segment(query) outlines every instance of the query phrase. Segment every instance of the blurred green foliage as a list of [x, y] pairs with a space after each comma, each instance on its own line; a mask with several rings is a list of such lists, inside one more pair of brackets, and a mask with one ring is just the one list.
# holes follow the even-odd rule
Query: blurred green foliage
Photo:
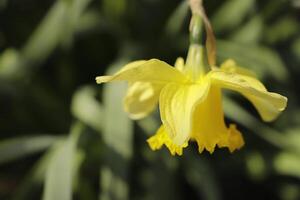
[[298, 0], [216, 0], [204, 1], [206, 7], [217, 37], [218, 61], [221, 62], [227, 58], [234, 58], [239, 65], [254, 70], [270, 90], [284, 95], [289, 98], [288, 108], [277, 121], [269, 124], [262, 123], [252, 106], [246, 100], [229, 93], [224, 101], [224, 108], [229, 121], [234, 121], [241, 127], [246, 143], [244, 148], [232, 155], [225, 149], [217, 150], [212, 156], [207, 153], [199, 154], [193, 144], [184, 153], [183, 157], [173, 157], [164, 149], [153, 153], [147, 146], [146, 140], [160, 125], [157, 113], [145, 119], [136, 122], [130, 121], [122, 108], [122, 97], [126, 89], [126, 84], [118, 83], [96, 86], [94, 76], [113, 72], [127, 62], [137, 59], [159, 58], [172, 64], [178, 56], [185, 57], [188, 47], [188, 24], [190, 15], [186, 1], [174, 0], [45, 0], [0, 0], [0, 185], [0, 199], [42, 199], [46, 200], [95, 199], [144, 199], [148, 200], [165, 199], [203, 199], [208, 200], [231, 199], [250, 199], [295, 200], [300, 199], [300, 94], [298, 78], [300, 74], [300, 4]]

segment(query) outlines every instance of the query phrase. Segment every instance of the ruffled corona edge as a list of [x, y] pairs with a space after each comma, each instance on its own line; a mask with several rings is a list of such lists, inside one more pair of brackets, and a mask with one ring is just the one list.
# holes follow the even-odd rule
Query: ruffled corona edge
[[[209, 145], [204, 143], [198, 138], [193, 138], [191, 139], [196, 141], [198, 145], [198, 150], [200, 154], [204, 151], [202, 150], [207, 150], [208, 152], [213, 153], [217, 145], [220, 148], [228, 148], [231, 153], [239, 149], [245, 145], [244, 140], [242, 134], [237, 129], [235, 124], [230, 124], [229, 128], [227, 130], [227, 134], [222, 134], [223, 136], [225, 135], [225, 137], [221, 137], [214, 142], [214, 143]], [[169, 136], [166, 132], [163, 126], [161, 126], [158, 130], [154, 136], [150, 137], [147, 141], [150, 147], [153, 151], [161, 149], [163, 145], [165, 145], [173, 156], [177, 155], [181, 156], [183, 153], [183, 149], [187, 147], [188, 146], [188, 142], [186, 142], [182, 145], [177, 145], [173, 143]]]
[[150, 137], [147, 141], [150, 147], [153, 151], [160, 149], [164, 145], [168, 148], [170, 152], [173, 156], [178, 155], [180, 155], [180, 157], [183, 153], [183, 148], [187, 147], [188, 146], [188, 142], [187, 142], [180, 146], [173, 143], [172, 141], [166, 132], [163, 126], [161, 126], [158, 130], [154, 136]]

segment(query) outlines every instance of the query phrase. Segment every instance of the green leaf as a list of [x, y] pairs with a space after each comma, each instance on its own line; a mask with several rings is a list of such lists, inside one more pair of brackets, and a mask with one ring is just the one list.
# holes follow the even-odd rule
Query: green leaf
[[87, 32], [94, 31], [95, 29], [99, 29], [100, 26], [104, 24], [105, 24], [105, 22], [102, 18], [98, 10], [93, 10], [91, 9], [83, 13], [83, 15], [79, 18], [77, 28], [78, 35], [79, 34]]
[[280, 19], [266, 29], [265, 36], [265, 40], [269, 42], [270, 43], [282, 42], [288, 40], [294, 36], [294, 35], [298, 34], [300, 29], [298, 20], [289, 15], [281, 17], [280, 18]]
[[102, 105], [97, 101], [95, 97], [97, 92], [96, 89], [90, 86], [85, 86], [76, 91], [72, 99], [71, 110], [72, 114], [78, 119], [87, 125], [93, 128], [99, 132], [101, 132], [103, 127], [104, 121], [104, 113]]
[[262, 37], [263, 29], [264, 24], [261, 16], [258, 15], [251, 18], [251, 19], [242, 26], [232, 33], [231, 37], [231, 40], [242, 43], [247, 43], [249, 44], [258, 43], [261, 37]]
[[256, 181], [260, 181], [265, 178], [268, 171], [266, 161], [261, 153], [254, 151], [256, 152], [249, 152], [246, 156], [246, 165], [249, 175], [250, 178]]
[[56, 141], [34, 165], [30, 171], [25, 177], [15, 192], [13, 196], [13, 200], [24, 200], [29, 199], [30, 194], [34, 192], [35, 191], [37, 186], [42, 185], [43, 181], [44, 181], [47, 168], [48, 165], [51, 160], [56, 149], [56, 145], [61, 143], [61, 142], [65, 140], [65, 138], [61, 138]]
[[255, 0], [242, 0], [244, 1], [238, 0], [228, 0], [230, 1], [225, 1], [221, 7], [217, 11], [212, 18], [212, 24], [216, 32], [232, 29], [239, 25], [242, 22], [249, 12], [252, 7], [253, 9], [254, 3], [255, 5]]
[[72, 43], [73, 37], [78, 29], [80, 19], [84, 12], [86, 8], [89, 4], [92, 1], [90, 0], [73, 0], [68, 2], [67, 9], [68, 9], [66, 14], [65, 17], [65, 22], [66, 20], [65, 27], [61, 30], [63, 30], [63, 32], [61, 40], [62, 44], [68, 47], [70, 47]]
[[173, 35], [173, 36], [178, 34], [183, 24], [189, 10], [189, 6], [187, 1], [182, 1], [169, 18], [166, 25], [165, 30], [165, 34], [168, 36]]
[[[59, 138], [47, 151], [34, 165], [28, 174], [27, 174], [18, 188], [15, 192], [13, 198], [13, 200], [23, 200], [30, 199], [33, 192], [34, 193], [35, 192], [37, 188], [41, 186], [46, 177], [46, 172], [47, 174], [48, 167], [53, 160], [56, 155], [57, 157], [57, 151], [58, 151], [57, 147], [60, 147], [60, 145], [64, 144], [67, 139], [65, 138]], [[74, 179], [76, 179], [77, 172], [79, 169], [79, 167], [83, 160], [84, 156], [82, 152], [78, 150], [75, 155], [75, 159], [72, 164], [73, 164], [73, 169], [72, 171]]]
[[126, 9], [127, 4], [127, 0], [112, 0], [114, 1], [108, 0], [103, 0], [102, 2], [103, 6], [102, 6], [104, 14], [107, 16], [115, 20], [115, 19], [119, 19], [123, 16], [124, 16]]
[[0, 142], [0, 164], [1, 164], [13, 161], [30, 155], [44, 150], [51, 146], [52, 144], [56, 142], [59, 137], [47, 135], [41, 135], [37, 136], [29, 136], [20, 138], [16, 138], [5, 140]]
[[[35, 67], [44, 61], [53, 51], [59, 44], [69, 45], [73, 35], [76, 32], [79, 18], [90, 1], [91, 0], [72, 0], [68, 1], [62, 0], [57, 0], [50, 9], [47, 14], [33, 33], [24, 46], [19, 52], [15, 52], [13, 56], [14, 56], [15, 60], [10, 56], [11, 63], [3, 62], [0, 57], [0, 76], [10, 79], [18, 78], [27, 74], [32, 71], [33, 67]], [[8, 60], [8, 59], [6, 54], [5, 59]], [[12, 55], [11, 51], [9, 55]]]
[[300, 37], [299, 37], [297, 38], [296, 38], [292, 46], [292, 51], [294, 55], [298, 60], [299, 62], [300, 60]]
[[57, 0], [50, 9], [47, 14], [42, 21], [35, 31], [31, 35], [31, 36], [21, 51], [21, 53], [27, 63], [31, 64], [32, 62], [39, 63], [41, 62], [51, 53], [61, 40], [64, 33], [64, 28], [68, 22], [66, 20], [68, 6], [67, 1]]
[[299, 155], [286, 152], [283, 152], [276, 156], [274, 160], [274, 167], [277, 172], [283, 175], [294, 176], [300, 178], [300, 172], [299, 168], [300, 164], [300, 157]]
[[[105, 116], [105, 120], [103, 138], [107, 145], [118, 153], [123, 157], [127, 159], [131, 157], [132, 153], [132, 131], [133, 131], [131, 118], [129, 120], [128, 114], [124, 111], [123, 106], [123, 99], [126, 93], [127, 87], [127, 83], [123, 82], [117, 83], [109, 83], [104, 85], [104, 89], [103, 96], [104, 94]], [[117, 62], [111, 66], [106, 74], [112, 74], [125, 64], [128, 63], [124, 60]]]
[[221, 196], [219, 187], [215, 178], [214, 172], [211, 169], [208, 162], [205, 159], [201, 158], [197, 155], [190, 153], [188, 157], [186, 157], [184, 164], [184, 174], [188, 182], [198, 193], [199, 198], [202, 197], [203, 199], [210, 200], [217, 200], [221, 199]]
[[247, 67], [252, 70], [260, 77], [266, 77], [270, 76], [280, 81], [284, 82], [288, 77], [288, 72], [281, 59], [277, 52], [265, 47], [253, 45], [246, 45], [230, 41], [220, 41], [220, 39], [217, 43], [218, 47], [218, 59], [223, 60], [230, 58], [235, 59], [239, 66]]
[[20, 63], [20, 56], [19, 52], [15, 49], [7, 48], [9, 49], [3, 50], [5, 51], [1, 54], [0, 55], [0, 77], [9, 77], [13, 75], [16, 76], [18, 75], [18, 71]]
[[[128, 180], [129, 172], [129, 162], [132, 156], [132, 142], [133, 126], [132, 122], [128, 117], [127, 113], [124, 112], [123, 107], [123, 98], [126, 92], [127, 84], [123, 82], [119, 83], [109, 83], [104, 85], [104, 104], [105, 108], [104, 110], [105, 114], [103, 132], [103, 139], [107, 149], [107, 153], [104, 159], [104, 166], [100, 169], [101, 177], [101, 192], [99, 198], [102, 199], [123, 199], [125, 200], [129, 198], [129, 184]], [[111, 66], [106, 74], [111, 74], [124, 65], [127, 61], [121, 60]]]
[[300, 153], [300, 133], [299, 135], [300, 131], [300, 127], [292, 127], [294, 128], [285, 129], [284, 134], [285, 140], [289, 147], [289, 148], [292, 152], [296, 152]]
[[74, 171], [76, 170], [76, 165], [74, 165], [76, 160], [76, 149], [77, 141], [79, 137], [83, 127], [81, 124], [77, 123], [72, 127], [71, 132], [68, 138], [64, 141], [59, 144], [55, 147], [55, 151], [46, 169], [45, 184], [43, 195], [43, 200], [52, 200], [56, 199], [63, 200], [72, 200], [72, 192]]

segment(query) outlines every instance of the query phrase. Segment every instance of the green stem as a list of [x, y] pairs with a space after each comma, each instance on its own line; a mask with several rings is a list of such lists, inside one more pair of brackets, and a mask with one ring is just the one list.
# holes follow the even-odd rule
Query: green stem
[[197, 14], [193, 14], [191, 19], [190, 28], [190, 45], [187, 57], [186, 66], [186, 71], [189, 76], [195, 81], [204, 76], [208, 71], [208, 70], [205, 63], [204, 48], [202, 44], [202, 35], [203, 31], [202, 24], [202, 20], [201, 16]]
[[203, 33], [202, 26], [202, 21], [201, 16], [197, 14], [193, 14], [191, 19], [190, 30], [190, 44], [196, 44], [201, 45], [202, 43], [202, 31]]

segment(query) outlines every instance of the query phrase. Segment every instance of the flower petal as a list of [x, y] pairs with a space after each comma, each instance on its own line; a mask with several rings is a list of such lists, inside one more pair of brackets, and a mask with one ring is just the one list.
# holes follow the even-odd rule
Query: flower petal
[[136, 82], [134, 83], [130, 83], [128, 88], [127, 93], [124, 99], [124, 103], [125, 111], [127, 111], [132, 119], [140, 119], [144, 117], [154, 110], [158, 102], [160, 92], [164, 84], [160, 84], [147, 82]]
[[198, 150], [200, 153], [206, 150], [212, 153], [214, 152], [216, 145], [221, 148], [222, 147], [226, 147], [233, 151], [241, 147], [241, 142], [240, 138], [242, 138], [241, 134], [237, 130], [234, 125], [227, 128], [224, 119], [224, 115], [222, 103], [222, 99], [221, 88], [211, 85], [208, 93], [204, 101], [197, 105], [194, 114], [193, 121], [193, 125], [192, 138], [197, 142], [198, 146]]
[[100, 76], [96, 77], [96, 82], [99, 84], [106, 82], [113, 81], [126, 81], [135, 82], [139, 81], [148, 82], [156, 82], [160, 83], [175, 82], [185, 82], [186, 78], [180, 71], [164, 62], [157, 59], [153, 59], [146, 61], [138, 61], [130, 63], [126, 65], [118, 72], [111, 76]]
[[220, 87], [230, 89], [239, 92], [247, 98], [255, 107], [264, 121], [271, 121], [275, 119], [285, 108], [287, 104], [287, 98], [283, 96], [276, 93], [268, 92], [264, 86], [260, 81], [253, 77], [226, 72], [219, 70], [214, 70], [208, 75], [212, 78], [212, 83]]
[[176, 145], [181, 145], [185, 143], [189, 139], [192, 129], [192, 125], [193, 115], [196, 105], [202, 102], [205, 98], [210, 85], [208, 81], [204, 81], [203, 84], [181, 84], [171, 83], [167, 85], [162, 89], [159, 100], [161, 118], [167, 133], [169, 134], [169, 136]]
[[175, 62], [175, 65], [174, 65], [176, 69], [177, 69], [182, 72], [183, 72], [185, 63], [183, 62], [185, 62], [183, 58], [182, 57], [178, 57]]
[[235, 124], [230, 124], [228, 131], [229, 131], [228, 143], [228, 147], [231, 153], [237, 149], [239, 149], [244, 146], [245, 143], [242, 135], [240, 131], [237, 129]]
[[238, 66], [235, 61], [231, 59], [228, 59], [222, 63], [220, 67], [221, 70], [227, 72], [235, 73], [240, 75], [244, 75], [254, 77], [256, 77], [255, 73], [248, 69], [241, 67]]
[[188, 142], [185, 142], [185, 143], [181, 145], [177, 145], [173, 143], [169, 136], [166, 132], [164, 126], [162, 125], [157, 131], [155, 135], [149, 138], [147, 141], [151, 149], [154, 151], [159, 149], [164, 145], [168, 148], [170, 152], [173, 156], [177, 154], [178, 155], [182, 155], [183, 153], [183, 148], [187, 147], [188, 146]]
[[242, 135], [240, 131], [237, 129], [235, 124], [230, 124], [229, 128], [227, 130], [228, 135], [221, 140], [220, 140], [218, 144], [217, 144], [219, 148], [227, 147], [231, 153], [243, 147], [245, 143]]

